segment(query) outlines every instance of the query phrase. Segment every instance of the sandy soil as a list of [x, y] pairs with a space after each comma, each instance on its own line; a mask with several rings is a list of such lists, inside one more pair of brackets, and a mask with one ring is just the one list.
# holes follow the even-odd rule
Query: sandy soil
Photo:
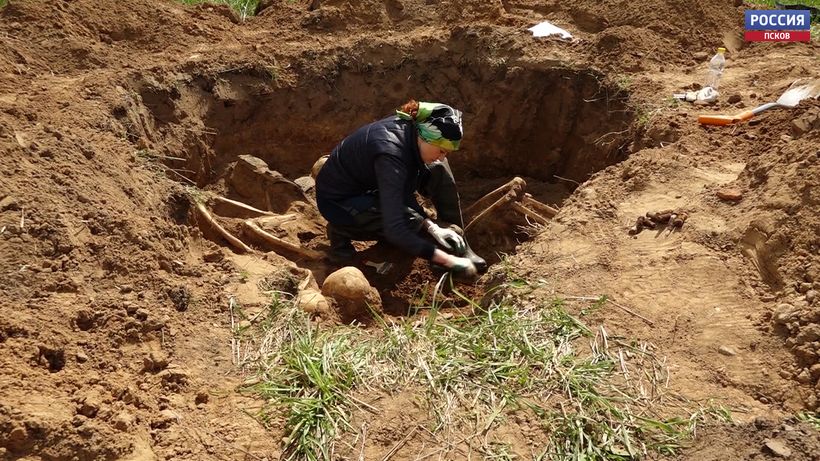
[[[497, 219], [493, 231], [468, 234], [476, 249], [495, 262], [503, 252], [527, 276], [548, 281], [543, 296], [607, 296], [649, 321], [610, 306], [594, 318], [619, 334], [653, 342], [670, 367], [670, 390], [698, 403], [716, 402], [732, 410], [736, 424], [706, 426], [682, 459], [764, 459], [775, 456], [765, 442], [776, 438], [792, 449], [791, 459], [820, 459], [818, 432], [793, 420], [795, 413], [820, 407], [820, 111], [820, 101], [806, 101], [794, 110], [770, 110], [746, 125], [724, 128], [698, 126], [697, 113], [741, 111], [775, 99], [797, 78], [818, 77], [819, 43], [747, 44], [741, 40], [743, 5], [738, 1], [505, 0], [501, 1], [329, 0], [311, 12], [305, 2], [267, 1], [257, 16], [243, 22], [224, 6], [185, 7], [170, 1], [107, 2], [14, 0], [0, 11], [0, 439], [0, 459], [279, 459], [283, 420], [263, 425], [249, 414], [262, 403], [235, 391], [244, 379], [231, 354], [231, 298], [252, 315], [267, 304], [257, 282], [277, 272], [311, 270], [319, 283], [336, 267], [261, 252], [238, 254], [221, 238], [200, 233], [189, 199], [192, 186], [300, 217], [282, 228], [280, 237], [321, 251], [325, 244], [321, 220], [292, 181], [307, 176], [314, 161], [355, 126], [384, 115], [409, 97], [447, 101], [465, 110], [465, 149], [451, 160], [467, 204], [516, 175], [524, 177], [533, 196], [562, 208], [558, 216], [536, 234], [515, 231], [524, 221], [510, 212]], [[433, 279], [425, 265], [408, 261], [389, 278], [366, 272], [381, 292], [388, 315], [404, 315], [410, 296]], [[700, 84], [711, 49], [723, 45], [729, 49], [720, 102], [709, 109], [671, 102], [669, 95]], [[365, 447], [368, 459], [381, 459], [419, 416], [398, 400], [372, 421], [378, 435]], [[244, 197], [234, 178], [239, 155], [256, 155], [286, 180], [260, 185], [273, 191]], [[690, 216], [680, 231], [646, 230], [632, 237], [627, 231], [640, 214], [664, 209], [684, 210]], [[546, 18], [576, 34], [573, 42], [532, 38], [526, 28]], [[391, 460], [414, 460], [421, 441], [411, 439]], [[497, 273], [493, 271], [470, 291], [478, 296]], [[400, 258], [387, 250], [376, 249], [378, 257]], [[526, 443], [511, 431], [511, 444]]]

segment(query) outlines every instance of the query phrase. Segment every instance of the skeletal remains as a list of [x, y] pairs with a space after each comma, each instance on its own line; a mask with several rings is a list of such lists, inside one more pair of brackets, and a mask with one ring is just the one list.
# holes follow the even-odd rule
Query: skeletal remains
[[647, 212], [645, 216], [639, 216], [634, 225], [627, 231], [631, 235], [636, 235], [646, 228], [655, 230], [658, 225], [667, 225], [670, 233], [674, 230], [682, 227], [688, 218], [688, 214], [684, 212], [669, 209], [657, 212]]
[[[240, 201], [212, 195], [207, 201], [197, 201], [195, 208], [197, 215], [197, 222], [203, 232], [219, 235], [238, 251], [247, 253], [255, 251], [246, 240], [269, 251], [273, 251], [284, 256], [294, 256], [296, 260], [319, 260], [325, 257], [323, 253], [280, 238], [263, 229], [263, 222], [267, 228], [275, 227], [298, 217], [293, 213], [282, 214], [260, 209]], [[541, 225], [545, 224], [557, 214], [558, 210], [535, 199], [529, 194], [525, 193], [526, 183], [524, 179], [516, 177], [510, 181], [482, 197], [464, 210], [465, 234], [478, 223], [497, 213], [506, 210], [511, 210], [523, 216], [530, 222]], [[259, 167], [258, 159], [245, 159], [253, 163], [256, 173], [265, 176], [259, 184], [268, 184], [272, 181], [279, 183], [285, 181], [297, 187], [296, 182], [292, 182], [273, 172]], [[241, 233], [235, 235], [221, 225], [215, 216], [242, 217]], [[384, 266], [376, 269], [390, 270]], [[315, 207], [311, 200], [310, 206]]]

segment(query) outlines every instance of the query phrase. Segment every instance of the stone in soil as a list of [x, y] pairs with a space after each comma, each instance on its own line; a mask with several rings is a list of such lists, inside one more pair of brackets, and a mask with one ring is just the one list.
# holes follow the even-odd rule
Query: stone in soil
[[776, 439], [765, 439], [764, 445], [769, 451], [776, 456], [783, 458], [787, 458], [791, 456], [791, 449], [786, 446], [785, 443], [780, 440]]
[[743, 196], [742, 192], [740, 190], [732, 188], [725, 188], [727, 189], [722, 189], [717, 192], [717, 196], [722, 200], [736, 202], [742, 200]]

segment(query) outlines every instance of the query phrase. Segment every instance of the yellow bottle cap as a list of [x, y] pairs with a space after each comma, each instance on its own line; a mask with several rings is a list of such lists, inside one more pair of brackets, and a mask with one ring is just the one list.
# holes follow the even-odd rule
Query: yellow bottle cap
[[722, 47], [720, 47], [716, 50], [720, 53], [724, 53], [726, 50], [726, 48]]

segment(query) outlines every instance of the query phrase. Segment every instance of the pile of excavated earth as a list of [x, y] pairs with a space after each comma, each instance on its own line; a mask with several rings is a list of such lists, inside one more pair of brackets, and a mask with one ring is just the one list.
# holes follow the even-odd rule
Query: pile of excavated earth
[[[774, 100], [797, 79], [820, 79], [819, 43], [746, 43], [742, 39], [744, 2], [737, 0], [624, 1], [618, 0], [393, 0], [261, 1], [253, 15], [240, 15], [223, 5], [185, 5], [169, 0], [116, 2], [12, 0], [0, 9], [0, 382], [0, 460], [280, 459], [285, 420], [259, 421], [252, 410], [261, 406], [259, 397], [238, 391], [247, 378], [236, 360], [235, 331], [251, 325], [268, 306], [271, 290], [292, 293], [322, 328], [358, 321], [365, 330], [375, 308], [387, 319], [424, 315], [411, 308], [417, 298], [433, 289], [441, 273], [385, 244], [363, 244], [358, 248], [369, 262], [343, 268], [326, 260], [325, 223], [315, 207], [313, 164], [356, 127], [387, 115], [410, 98], [445, 102], [464, 111], [465, 140], [450, 160], [464, 202], [469, 243], [492, 265], [488, 274], [461, 285], [463, 292], [480, 299], [511, 266], [521, 278], [543, 281], [532, 297], [590, 299], [604, 295], [612, 302], [591, 318], [615, 336], [651, 341], [669, 369], [668, 392], [727, 409], [734, 421], [703, 426], [677, 459], [820, 459], [818, 430], [796, 417], [820, 411], [820, 101], [808, 98], [792, 109], [770, 109], [749, 121], [729, 126], [700, 126], [697, 115], [740, 112]], [[416, 460], [424, 446], [407, 429], [418, 422], [399, 404], [369, 417], [372, 437], [359, 442], [368, 459]], [[709, 59], [719, 46], [727, 48], [727, 64], [714, 105], [697, 105], [672, 99], [672, 94], [700, 89]], [[569, 31], [573, 38], [535, 37], [527, 28], [546, 20]], [[523, 458], [531, 452], [511, 430], [509, 445]], [[455, 300], [443, 309], [456, 316], [465, 305]]]

